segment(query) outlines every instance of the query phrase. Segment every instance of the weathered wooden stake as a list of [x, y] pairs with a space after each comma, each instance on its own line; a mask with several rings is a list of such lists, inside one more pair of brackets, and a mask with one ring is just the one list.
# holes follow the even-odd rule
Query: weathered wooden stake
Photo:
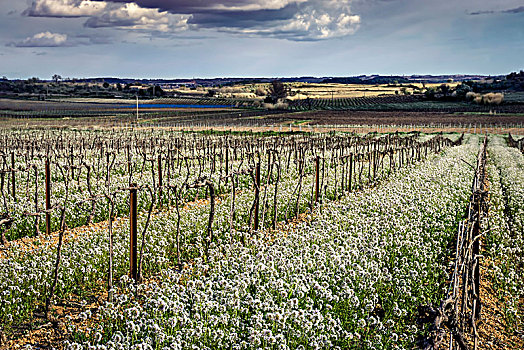
[[12, 167], [11, 176], [12, 194], [13, 200], [16, 201], [16, 193], [15, 174], [15, 163], [14, 152], [12, 152], [11, 155], [11, 161]]
[[51, 233], [51, 215], [49, 211], [51, 208], [51, 181], [50, 168], [49, 159], [46, 159], [45, 168], [45, 193], [46, 199], [45, 197], [46, 203], [46, 235], [50, 235]]
[[349, 173], [349, 178], [348, 191], [351, 192], [352, 190], [352, 182], [353, 164], [353, 155], [351, 152], [349, 159], [350, 164]]
[[162, 188], [163, 184], [162, 171], [162, 159], [160, 153], [158, 156], [158, 184], [159, 188], [158, 193], [158, 204], [160, 208], [162, 205]]
[[320, 171], [320, 158], [318, 155], [315, 159], [315, 203], [318, 203], [319, 199], [319, 195]]
[[254, 220], [254, 230], [257, 231], [259, 227], [259, 205], [260, 199], [259, 201], [260, 193], [260, 163], [257, 163], [256, 168], [256, 180], [255, 195], [255, 199]]
[[130, 190], [130, 277], [135, 281], [137, 281], [137, 189], [136, 184], [132, 184]]

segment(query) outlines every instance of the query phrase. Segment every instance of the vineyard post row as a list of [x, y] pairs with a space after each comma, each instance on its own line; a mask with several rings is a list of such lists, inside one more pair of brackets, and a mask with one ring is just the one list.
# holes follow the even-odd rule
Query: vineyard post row
[[[38, 187], [35, 185], [35, 213], [24, 213], [23, 215], [36, 217], [35, 224], [38, 234], [38, 219], [41, 214], [46, 214], [46, 236], [50, 236], [52, 211], [57, 208], [60, 212], [58, 241], [51, 288], [46, 296], [45, 309], [46, 318], [53, 299], [58, 277], [63, 240], [66, 228], [65, 214], [68, 207], [76, 208], [79, 203], [90, 202], [94, 204], [97, 200], [105, 198], [109, 207], [109, 224], [110, 246], [109, 251], [108, 298], [112, 298], [113, 261], [112, 242], [112, 224], [114, 212], [114, 200], [117, 194], [129, 192], [129, 219], [130, 223], [129, 276], [138, 283], [142, 280], [142, 265], [144, 242], [153, 208], [162, 189], [177, 192], [177, 185], [164, 184], [161, 173], [165, 171], [160, 153], [157, 158], [149, 158], [146, 150], [136, 149], [143, 159], [143, 164], [151, 163], [152, 188], [148, 183], [139, 185], [132, 182], [114, 189], [110, 189], [111, 181], [111, 172], [116, 158], [115, 151], [105, 151], [101, 146], [98, 160], [105, 160], [105, 171], [98, 174], [106, 185], [106, 191], [101, 195], [94, 195], [90, 188], [90, 166], [86, 164], [89, 198], [75, 202], [69, 199], [71, 182], [75, 181], [72, 148], [62, 146], [62, 150], [68, 150], [60, 155], [54, 150], [44, 155], [45, 167], [45, 211], [38, 211]], [[430, 151], [438, 153], [445, 147], [460, 144], [463, 138], [463, 134], [456, 142], [438, 135], [424, 142], [418, 142], [415, 136], [404, 138], [395, 135], [382, 138], [356, 138], [357, 143], [341, 144], [329, 155], [324, 154], [326, 148], [325, 139], [315, 145], [315, 139], [310, 139], [302, 144], [294, 143], [289, 147], [287, 157], [278, 160], [278, 176], [275, 185], [275, 199], [280, 173], [280, 160], [287, 161], [288, 172], [293, 153], [299, 178], [286, 208], [285, 221], [287, 221], [290, 204], [296, 197], [296, 211], [294, 215], [298, 217], [303, 182], [306, 175], [312, 175], [311, 187], [310, 208], [316, 203], [322, 202], [321, 190], [325, 179], [332, 180], [326, 175], [326, 167], [334, 168], [334, 186], [335, 196], [329, 199], [338, 200], [346, 193], [365, 185], [360, 176], [367, 166], [367, 185], [377, 182], [377, 171], [384, 168], [384, 159], [390, 159], [388, 173], [419, 160]], [[206, 258], [210, 244], [214, 241], [213, 224], [215, 209], [215, 182], [231, 178], [233, 189], [232, 211], [235, 206], [234, 193], [234, 180], [241, 175], [247, 175], [251, 177], [255, 191], [253, 205], [249, 215], [248, 228], [252, 235], [260, 230], [261, 152], [256, 152], [258, 159], [254, 166], [241, 170], [242, 162], [237, 171], [233, 171], [214, 180], [206, 175], [202, 175], [203, 162], [207, 158], [212, 172], [216, 170], [215, 163], [216, 147], [202, 140], [202, 148], [204, 155], [183, 156], [183, 160], [188, 168], [188, 158], [198, 159], [198, 178], [193, 184], [189, 183], [189, 171], [181, 187], [185, 190], [192, 188], [197, 189], [205, 187], [210, 199], [210, 210], [204, 249]], [[150, 203], [146, 222], [141, 231], [141, 244], [138, 243], [138, 202], [139, 192], [145, 189], [149, 191]], [[52, 166], [59, 170], [64, 186], [65, 194], [61, 194], [62, 203], [53, 205], [51, 200], [53, 180], [51, 170]], [[0, 222], [5, 227], [10, 224], [10, 217], [5, 198], [3, 176], [10, 172], [15, 173], [13, 155], [11, 159], [11, 169], [6, 169], [5, 155], [0, 190], [7, 211]], [[268, 153], [267, 186], [275, 160], [271, 149], [267, 148]], [[261, 147], [260, 140], [252, 139], [246, 150], [255, 146]], [[165, 167], [169, 170], [172, 166], [173, 158], [166, 157]], [[306, 174], [305, 168], [308, 161], [312, 161], [311, 167], [315, 170]], [[127, 168], [131, 170], [129, 150], [126, 146], [127, 152]], [[158, 184], [155, 182], [155, 162], [159, 173]], [[180, 249], [177, 238], [177, 260], [180, 265]], [[277, 218], [275, 205], [274, 209], [273, 228], [275, 228]], [[310, 151], [315, 157], [309, 158], [305, 155]], [[175, 199], [178, 210], [179, 191]], [[35, 169], [37, 165], [31, 164], [27, 169]], [[149, 143], [148, 148], [152, 152], [155, 148]], [[339, 179], [337, 172], [339, 164], [341, 174]], [[240, 241], [245, 244], [243, 233]], [[264, 205], [263, 218], [267, 209]], [[397, 154], [399, 161], [393, 161]], [[322, 158], [318, 153], [323, 149]], [[237, 159], [236, 149], [234, 149], [235, 159]], [[179, 158], [179, 168], [183, 162]], [[56, 157], [52, 163], [51, 155]], [[26, 153], [26, 161], [30, 153]], [[327, 186], [323, 187], [326, 194]], [[60, 163], [60, 159], [67, 163]], [[255, 161], [254, 155], [251, 160]]]
[[449, 286], [445, 298], [437, 309], [430, 306], [420, 306], [419, 311], [421, 320], [426, 323], [431, 323], [429, 335], [422, 343], [422, 348], [426, 350], [437, 350], [444, 339], [445, 334], [449, 332], [449, 349], [469, 350], [467, 336], [472, 337], [475, 350], [478, 344], [477, 322], [481, 316], [480, 273], [480, 239], [483, 234], [480, 229], [482, 220], [487, 214], [487, 200], [488, 192], [486, 172], [487, 148], [488, 139], [486, 135], [478, 154], [472, 186], [470, 198], [467, 209], [467, 218], [459, 224], [457, 235], [455, 254], [455, 261]]
[[[314, 187], [312, 191], [312, 204], [320, 201], [326, 195], [327, 187], [324, 183], [326, 160], [330, 163], [330, 167], [334, 166], [335, 174], [334, 183], [335, 191], [338, 187], [338, 162], [341, 168], [340, 190], [344, 193], [362, 185], [361, 176], [367, 162], [369, 182], [375, 182], [379, 166], [383, 168], [385, 157], [389, 155], [389, 172], [394, 171], [396, 167], [401, 167], [407, 162], [412, 162], [426, 156], [429, 149], [435, 152], [440, 152], [441, 148], [453, 144], [460, 144], [463, 136], [455, 143], [439, 135], [427, 141], [420, 143], [408, 138], [400, 141], [389, 137], [378, 139], [363, 145], [360, 151], [347, 154], [343, 147], [337, 146], [329, 159], [317, 155], [313, 158], [314, 166]], [[35, 216], [35, 233], [39, 232], [38, 228], [39, 216], [45, 213], [45, 224], [46, 234], [51, 234], [51, 211], [56, 208], [51, 205], [51, 162], [49, 154], [45, 159], [45, 212], [38, 212], [38, 187], [36, 182], [34, 195], [35, 213], [24, 213], [25, 216]], [[164, 188], [169, 193], [173, 191], [173, 185], [163, 183], [163, 174], [167, 171], [168, 177], [176, 170], [172, 163], [176, 160], [171, 151], [165, 158], [166, 162], [162, 162], [162, 155], [158, 154], [157, 160], [158, 174], [158, 184], [152, 183], [161, 205]], [[255, 204], [254, 227], [255, 231], [259, 229], [260, 183], [260, 155], [256, 167], [252, 167], [244, 171], [231, 173], [234, 177], [243, 174], [249, 175], [254, 170], [256, 171], [254, 180], [255, 194]], [[73, 180], [75, 176], [74, 170], [78, 168], [77, 177], [81, 172], [83, 167], [74, 165], [74, 155], [72, 145], [69, 150], [70, 154], [65, 157], [69, 164], [62, 166], [57, 161], [53, 162], [63, 173], [63, 166], [71, 171], [67, 171]], [[12, 196], [16, 198], [15, 187], [15, 173], [25, 171], [21, 169], [14, 169], [14, 152], [11, 152], [11, 169], [2, 171], [2, 181], [0, 189], [4, 194], [4, 173], [11, 172]], [[89, 198], [83, 199], [78, 203], [69, 203], [74, 206], [84, 202], [91, 202], [93, 207], [97, 201], [108, 196], [95, 196], [90, 189], [90, 166], [87, 165], [87, 182], [89, 193]], [[115, 162], [114, 152], [107, 151], [105, 156], [107, 172], [105, 179], [107, 184], [110, 178], [110, 172]], [[231, 177], [229, 167], [229, 149], [225, 151], [225, 176], [221, 176], [219, 181]], [[288, 152], [287, 163], [289, 168], [291, 154], [295, 152], [295, 160], [304, 156], [296, 145]], [[207, 158], [211, 163], [211, 171], [216, 170], [215, 162], [216, 148], [211, 155], [209, 151], [203, 161]], [[122, 148], [126, 151], [127, 169], [131, 170], [130, 150], [128, 145]], [[268, 149], [268, 174], [274, 165], [275, 159], [271, 157], [271, 150]], [[191, 158], [199, 159], [199, 168], [202, 169], [201, 159], [193, 154], [194, 157], [183, 156], [187, 166], [187, 160]], [[147, 158], [146, 153], [142, 152], [143, 162], [150, 160], [153, 165], [153, 160]], [[304, 167], [305, 159], [301, 159], [298, 163], [297, 168]], [[112, 147], [121, 148], [120, 140], [118, 140]], [[398, 160], [394, 159], [394, 153], [398, 154]], [[238, 158], [236, 148], [233, 155]], [[182, 159], [178, 159], [178, 164], [182, 165]], [[302, 182], [302, 176], [308, 174], [302, 174], [298, 182]], [[220, 153], [219, 159], [222, 159], [224, 154]], [[151, 170], [154, 179], [154, 166]], [[82, 141], [82, 150], [86, 146]], [[355, 151], [361, 147], [355, 146]], [[33, 155], [34, 148], [30, 147]], [[92, 215], [90, 212], [89, 224]], [[99, 155], [103, 154], [102, 148]], [[209, 149], [209, 143], [205, 149]], [[33, 163], [32, 167], [37, 168]]]

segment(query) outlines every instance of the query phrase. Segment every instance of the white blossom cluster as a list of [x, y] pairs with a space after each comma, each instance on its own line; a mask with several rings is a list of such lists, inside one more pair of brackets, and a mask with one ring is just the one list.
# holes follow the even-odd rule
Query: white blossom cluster
[[[414, 316], [417, 305], [440, 300], [446, 269], [445, 258], [469, 194], [472, 171], [462, 160], [472, 163], [478, 150], [478, 138], [471, 136], [466, 145], [450, 149], [419, 164], [391, 175], [386, 164], [377, 177], [384, 179], [389, 175], [393, 179], [372, 189], [350, 194], [339, 202], [324, 202], [307, 220], [291, 230], [266, 236], [263, 231], [254, 234], [249, 224], [250, 210], [255, 197], [248, 176], [235, 197], [235, 215], [231, 218], [232, 196], [231, 182], [221, 184], [224, 195], [217, 198], [213, 228], [214, 239], [206, 253], [209, 206], [192, 206], [181, 211], [180, 223], [183, 270], [175, 269], [174, 249], [177, 215], [173, 210], [155, 214], [144, 238], [143, 274], [158, 282], [135, 286], [127, 279], [129, 238], [127, 218], [114, 222], [114, 268], [116, 300], [96, 312], [86, 312], [79, 316], [82, 321], [96, 316], [100, 324], [88, 331], [76, 328], [77, 320], [70, 320], [71, 348], [346, 348], [350, 347], [381, 348], [407, 347], [413, 343], [419, 331], [415, 325]], [[8, 258], [0, 259], [0, 321], [5, 327], [27, 320], [43, 302], [50, 287], [57, 246], [44, 240], [41, 245], [28, 253], [23, 251], [21, 242], [15, 242], [5, 251]], [[108, 231], [88, 227], [64, 243], [56, 293], [57, 300], [69, 296], [101, 293], [106, 289], [109, 252]], [[282, 175], [277, 198], [277, 222], [292, 217], [296, 206], [298, 169], [291, 165]], [[300, 213], [307, 212], [312, 199], [313, 179], [309, 163], [298, 206]], [[267, 192], [266, 201], [261, 203], [261, 212], [267, 211], [260, 225], [265, 228], [271, 226], [274, 184], [270, 183], [261, 190]], [[328, 192], [335, 193], [340, 185], [333, 182], [335, 167], [327, 166], [326, 173]], [[127, 185], [125, 172], [112, 178], [114, 188]], [[152, 185], [152, 178], [146, 167], [139, 180]], [[85, 197], [85, 187], [79, 186], [71, 195]], [[127, 200], [123, 197], [116, 200], [125, 213]], [[100, 219], [107, 217], [107, 206], [100, 207]], [[77, 215], [78, 208], [67, 208], [69, 215]], [[144, 226], [147, 217], [140, 215], [139, 228]], [[183, 182], [185, 172], [172, 181]], [[53, 190], [60, 194], [61, 186], [58, 181]], [[216, 174], [212, 182], [220, 183]], [[262, 173], [268, 170], [262, 162]], [[362, 177], [369, 181], [365, 170]]]
[[[478, 148], [478, 138], [473, 137], [468, 144], [451, 149], [412, 169], [400, 172], [388, 183], [363, 193], [349, 195], [340, 202], [324, 205], [322, 214], [273, 241], [253, 237], [245, 247], [236, 241], [218, 244], [210, 249], [209, 259], [195, 258], [190, 269], [180, 272], [165, 268], [159, 270], [159, 282], [136, 287], [125, 279], [114, 303], [108, 303], [99, 312], [100, 322], [98, 328], [93, 328], [88, 342], [69, 343], [70, 348], [180, 348], [239, 348], [406, 348], [411, 347], [419, 332], [413, 317], [419, 304], [440, 301], [446, 279], [448, 247], [455, 237], [456, 228], [467, 202], [473, 173], [468, 165], [460, 160], [474, 162]], [[158, 241], [172, 233], [163, 224], [151, 230], [151, 239]], [[205, 221], [206, 217], [193, 216], [192, 222]]]

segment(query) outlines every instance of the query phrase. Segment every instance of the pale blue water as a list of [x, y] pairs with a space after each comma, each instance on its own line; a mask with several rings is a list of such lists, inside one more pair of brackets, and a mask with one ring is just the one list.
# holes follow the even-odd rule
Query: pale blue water
[[[141, 108], [230, 108], [235, 106], [229, 105], [202, 105], [182, 104], [139, 104], [138, 107]], [[123, 106], [119, 106], [119, 108], [136, 108], [136, 105], [125, 105]]]

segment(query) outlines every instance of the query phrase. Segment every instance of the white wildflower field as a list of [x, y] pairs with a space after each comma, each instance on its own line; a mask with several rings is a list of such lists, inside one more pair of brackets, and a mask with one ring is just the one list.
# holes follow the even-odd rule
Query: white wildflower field
[[[459, 225], [465, 216], [470, 197], [475, 163], [483, 140], [479, 135], [353, 134], [228, 135], [171, 132], [167, 130], [136, 131], [50, 130], [2, 130], [2, 213], [4, 238], [0, 252], [0, 332], [8, 346], [22, 345], [37, 348], [34, 331], [49, 328], [49, 346], [76, 349], [413, 349], [429, 328], [418, 321], [418, 308], [423, 305], [439, 305], [447, 292]], [[483, 253], [489, 266], [486, 277], [498, 292], [506, 326], [514, 331], [522, 331], [524, 198], [524, 155], [500, 136], [490, 136], [488, 146], [489, 214], [483, 223]], [[138, 188], [138, 281], [130, 276], [130, 188]], [[52, 208], [46, 210], [45, 162], [50, 164]], [[51, 232], [46, 232], [45, 213], [51, 213]], [[34, 139], [49, 139], [46, 147], [35, 147]]]

